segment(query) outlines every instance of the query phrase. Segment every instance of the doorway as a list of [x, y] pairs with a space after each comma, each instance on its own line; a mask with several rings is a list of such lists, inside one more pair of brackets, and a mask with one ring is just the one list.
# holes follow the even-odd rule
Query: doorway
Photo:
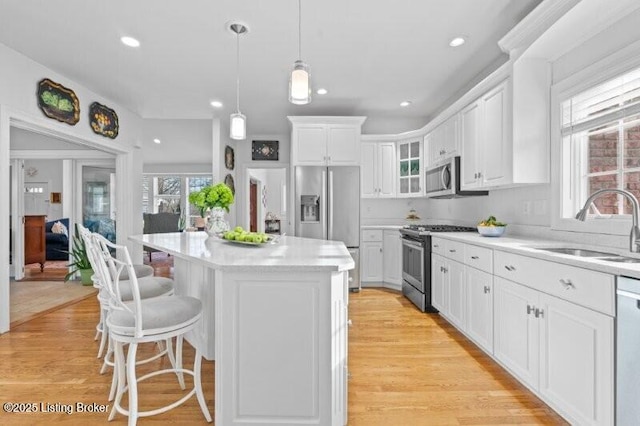
[[248, 167], [245, 171], [246, 193], [247, 195], [243, 210], [246, 224], [248, 225], [250, 231], [259, 232], [265, 232], [267, 221], [279, 221], [282, 225], [281, 232], [285, 232], [288, 221], [288, 200], [287, 196], [288, 192], [288, 179], [287, 168], [280, 166], [271, 167]]
[[[0, 333], [8, 332], [12, 319], [13, 295], [11, 291], [11, 275], [23, 275], [24, 259], [24, 238], [22, 226], [24, 187], [16, 185], [15, 177], [19, 174], [24, 182], [24, 172], [21, 167], [19, 172], [15, 166], [22, 159], [58, 159], [71, 164], [69, 158], [110, 158], [118, 171], [124, 171], [130, 176], [129, 170], [132, 166], [131, 151], [125, 146], [108, 148], [97, 142], [92, 142], [67, 133], [52, 123], [11, 110], [5, 107], [0, 115], [0, 149], [2, 156], [12, 160], [11, 166], [4, 164], [0, 165], [0, 173], [11, 178], [0, 184], [0, 201], [4, 206], [0, 211], [0, 225], [9, 231], [11, 238], [10, 246], [0, 247], [0, 270], [4, 270], [6, 274], [0, 274]], [[63, 206], [64, 214], [68, 216], [72, 224], [78, 216], [71, 201], [74, 197], [74, 187], [76, 180], [73, 174], [73, 167], [69, 166], [62, 169], [73, 179], [65, 179], [64, 190], [52, 197]], [[45, 148], [16, 144], [15, 131], [31, 133], [38, 138], [48, 138], [50, 143]], [[121, 197], [117, 199], [126, 212], [131, 210], [131, 202]], [[131, 220], [125, 216], [123, 229], [128, 229]], [[124, 186], [124, 180], [120, 178], [116, 180], [116, 187]], [[18, 259], [21, 267], [11, 269]], [[49, 191], [53, 190], [49, 183]]]

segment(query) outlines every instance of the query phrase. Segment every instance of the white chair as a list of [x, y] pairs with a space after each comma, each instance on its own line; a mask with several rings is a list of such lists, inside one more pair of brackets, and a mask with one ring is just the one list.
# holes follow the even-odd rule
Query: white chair
[[[98, 278], [109, 297], [110, 309], [105, 321], [111, 338], [115, 345], [115, 368], [117, 375], [117, 392], [109, 420], [114, 419], [116, 412], [129, 416], [129, 425], [135, 425], [138, 417], [149, 416], [162, 413], [179, 406], [195, 394], [205, 419], [210, 423], [212, 419], [207, 407], [201, 384], [201, 366], [202, 356], [198, 348], [196, 348], [193, 370], [182, 369], [182, 350], [184, 334], [194, 329], [202, 315], [202, 303], [196, 298], [184, 296], [163, 296], [146, 299], [141, 298], [139, 281], [135, 276], [135, 272], [126, 246], [115, 245], [93, 233], [92, 251], [99, 246], [103, 253], [109, 253], [109, 247], [116, 248], [123, 261], [110, 257], [109, 262], [116, 266], [116, 274], [112, 274], [107, 259], [103, 256], [96, 256]], [[185, 389], [183, 374], [193, 375], [194, 387], [186, 395], [169, 405], [149, 411], [139, 411], [137, 389], [137, 383], [163, 373], [176, 373], [181, 388]], [[169, 342], [176, 337], [176, 357], [169, 351], [172, 368], [156, 371], [137, 378], [136, 373], [136, 360], [137, 348], [140, 343], [165, 341]], [[132, 301], [123, 301], [119, 279], [120, 273], [124, 268], [129, 271]], [[128, 411], [121, 406], [122, 396], [128, 391]], [[129, 344], [126, 362], [124, 355], [123, 346]]]
[[[174, 288], [173, 281], [167, 278], [160, 277], [156, 277], [152, 280], [144, 280], [141, 289], [141, 294], [143, 298], [173, 294]], [[108, 332], [104, 330], [105, 324], [106, 302], [108, 302], [101, 293], [99, 283], [94, 280], [94, 287], [98, 289], [98, 298], [101, 307], [100, 312], [100, 319], [96, 327], [95, 341], [101, 334], [101, 339], [97, 356], [98, 359], [102, 356], [108, 336]], [[135, 274], [137, 278], [153, 277], [154, 271], [152, 267], [148, 265], [134, 265]], [[126, 290], [129, 278], [127, 270], [123, 270], [120, 277], [121, 283], [126, 300], [132, 300], [130, 292]], [[92, 243], [86, 238], [92, 234], [87, 228], [80, 224], [76, 225], [85, 246]], [[101, 370], [101, 374], [106, 370], [106, 365], [112, 364], [108, 360]], [[93, 268], [93, 262], [87, 249], [87, 255]]]

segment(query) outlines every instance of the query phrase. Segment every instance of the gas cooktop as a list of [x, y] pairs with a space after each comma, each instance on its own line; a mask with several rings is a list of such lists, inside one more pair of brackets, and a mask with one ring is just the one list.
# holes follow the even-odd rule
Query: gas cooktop
[[449, 225], [440, 225], [418, 224], [412, 225], [407, 225], [400, 229], [400, 233], [407, 235], [412, 235], [416, 236], [421, 235], [429, 235], [435, 232], [477, 232], [477, 229], [469, 226]]

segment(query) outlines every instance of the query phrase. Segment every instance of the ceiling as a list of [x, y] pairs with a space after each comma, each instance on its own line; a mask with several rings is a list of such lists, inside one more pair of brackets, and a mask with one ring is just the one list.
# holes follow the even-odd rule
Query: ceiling
[[[504, 56], [496, 43], [541, 0], [394, 0], [302, 0], [302, 59], [310, 65], [313, 89], [324, 87], [330, 92], [325, 96], [315, 95], [312, 104], [301, 106], [291, 105], [287, 99], [288, 76], [293, 63], [298, 57], [298, 12], [296, 0], [190, 0], [186, 2], [163, 0], [26, 0], [0, 1], [0, 42], [12, 48], [146, 118], [173, 119], [199, 119], [220, 116], [226, 123], [229, 114], [235, 110], [236, 40], [225, 24], [235, 19], [249, 25], [250, 32], [240, 39], [241, 83], [240, 110], [248, 116], [249, 134], [272, 134], [288, 132], [287, 115], [362, 115], [379, 120], [418, 122], [423, 124], [475, 78], [490, 71]], [[141, 40], [140, 48], [126, 48], [119, 40], [125, 34]], [[466, 35], [469, 41], [460, 48], [450, 48], [448, 42], [457, 35]], [[215, 109], [209, 105], [213, 99], [223, 101], [223, 108]], [[407, 99], [413, 103], [404, 109], [398, 105]]]

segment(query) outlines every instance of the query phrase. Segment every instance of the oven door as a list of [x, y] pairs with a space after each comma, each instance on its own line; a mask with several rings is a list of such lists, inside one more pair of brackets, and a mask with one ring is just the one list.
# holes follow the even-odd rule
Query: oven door
[[428, 197], [440, 197], [454, 194], [455, 190], [452, 173], [453, 169], [451, 161], [446, 161], [448, 162], [430, 168], [425, 171], [425, 195]]
[[420, 242], [403, 238], [402, 241], [402, 266], [403, 264], [402, 274], [403, 280], [410, 284], [422, 293], [424, 293], [424, 256], [424, 248]]

